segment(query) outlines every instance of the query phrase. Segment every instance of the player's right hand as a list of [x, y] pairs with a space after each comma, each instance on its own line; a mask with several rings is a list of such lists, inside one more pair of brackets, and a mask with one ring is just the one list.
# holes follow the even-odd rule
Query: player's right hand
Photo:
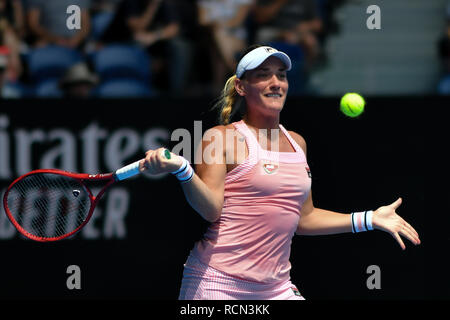
[[164, 155], [165, 148], [161, 148], [154, 150], [148, 150], [145, 157], [139, 164], [139, 169], [141, 173], [145, 171], [151, 174], [171, 173], [177, 171], [181, 167], [182, 163], [182, 158], [172, 153], [171, 154], [171, 158], [167, 159]]

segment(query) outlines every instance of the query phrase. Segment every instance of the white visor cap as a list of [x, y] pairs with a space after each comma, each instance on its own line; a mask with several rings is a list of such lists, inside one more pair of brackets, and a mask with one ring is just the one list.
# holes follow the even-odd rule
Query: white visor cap
[[236, 69], [236, 74], [237, 78], [241, 78], [245, 71], [254, 69], [261, 65], [265, 60], [271, 56], [274, 56], [280, 59], [285, 65], [288, 72], [291, 68], [291, 61], [288, 55], [283, 52], [279, 51], [274, 48], [266, 46], [262, 46], [255, 49], [246, 54], [239, 62]]

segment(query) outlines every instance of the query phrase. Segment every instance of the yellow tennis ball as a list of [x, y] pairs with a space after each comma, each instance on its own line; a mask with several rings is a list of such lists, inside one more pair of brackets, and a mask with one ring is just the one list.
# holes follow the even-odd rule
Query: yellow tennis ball
[[347, 93], [341, 98], [340, 105], [340, 110], [346, 115], [350, 117], [356, 117], [360, 115], [364, 110], [365, 105], [365, 101], [363, 97], [357, 93]]

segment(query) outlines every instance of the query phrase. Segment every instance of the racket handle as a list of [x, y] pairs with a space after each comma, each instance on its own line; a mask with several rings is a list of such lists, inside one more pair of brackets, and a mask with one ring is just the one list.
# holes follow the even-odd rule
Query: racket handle
[[120, 181], [129, 178], [136, 175], [140, 174], [139, 165], [139, 164], [141, 160], [139, 160], [135, 162], [125, 166], [117, 170], [116, 169], [115, 176], [118, 181]]
[[[139, 165], [142, 160], [139, 160], [135, 162], [125, 166], [115, 171], [115, 176], [118, 181], [124, 180], [133, 176], [140, 174]], [[171, 159], [171, 155], [169, 150], [165, 149], [162, 155], [168, 159]]]

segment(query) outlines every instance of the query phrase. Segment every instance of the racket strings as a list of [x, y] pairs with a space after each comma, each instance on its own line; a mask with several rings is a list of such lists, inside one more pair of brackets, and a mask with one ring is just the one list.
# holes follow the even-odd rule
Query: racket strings
[[[39, 175], [35, 177], [37, 179], [29, 179], [28, 182], [29, 186], [26, 186], [25, 183], [21, 183], [17, 184], [17, 188], [20, 190], [20, 194], [22, 195], [26, 195], [27, 193], [27, 189], [33, 190], [37, 190], [39, 189], [39, 185], [37, 183], [38, 180], [42, 180]], [[42, 212], [45, 210], [44, 201], [43, 199], [42, 201], [38, 201], [34, 204], [39, 211]], [[45, 219], [40, 215], [35, 218], [36, 220], [35, 224], [38, 226], [45, 223]], [[25, 201], [27, 201], [24, 196], [20, 198], [21, 208], [23, 209]], [[16, 216], [19, 223], [20, 224], [22, 224], [22, 221], [23, 215], [19, 215], [21, 216]], [[29, 209], [25, 209], [25, 212], [29, 211]]]
[[[61, 221], [61, 217], [64, 217], [65, 209], [61, 207], [59, 201], [62, 197], [61, 190], [67, 189], [67, 183], [61, 183], [62, 178], [49, 180], [46, 176], [45, 180], [42, 175], [37, 175], [32, 179], [28, 179], [27, 183], [22, 183], [18, 185], [21, 197], [20, 201], [22, 205], [22, 213], [18, 222], [22, 225], [29, 231], [33, 230], [35, 235], [48, 237], [61, 235], [65, 233], [63, 228], [61, 227], [65, 221]], [[49, 227], [53, 226], [56, 230], [52, 232]], [[58, 207], [53, 209], [56, 201]], [[33, 215], [33, 219], [29, 218]]]
[[88, 191], [84, 185], [76, 179], [61, 175], [50, 173], [38, 173], [26, 177], [20, 180], [10, 189], [7, 199], [7, 206], [12, 216], [21, 227], [34, 236], [45, 238], [50, 238], [62, 236], [78, 228], [86, 220], [91, 205]]
[[[44, 215], [39, 215], [36, 222], [33, 225], [40, 229], [43, 225], [49, 226], [48, 221], [55, 221], [59, 215], [49, 215], [54, 212], [47, 206], [47, 209], [50, 214]], [[59, 191], [63, 190], [67, 187], [65, 183], [58, 183], [63, 179], [56, 179], [52, 181], [55, 183], [55, 190]], [[56, 221], [54, 225], [56, 229], [55, 235], [57, 236], [65, 233], [61, 226], [64, 224], [60, 223], [63, 221]], [[46, 183], [42, 176], [38, 175], [36, 180], [32, 187], [39, 188], [39, 186], [45, 185]], [[39, 207], [40, 212], [45, 212], [46, 208], [43, 204], [44, 204], [45, 200], [35, 202], [38, 209]], [[56, 210], [56, 213], [64, 213], [63, 208], [58, 207]], [[60, 204], [59, 199], [53, 199], [48, 202], [56, 201], [59, 206]], [[51, 234], [48, 231], [47, 234]], [[64, 217], [64, 215], [61, 216]]]

